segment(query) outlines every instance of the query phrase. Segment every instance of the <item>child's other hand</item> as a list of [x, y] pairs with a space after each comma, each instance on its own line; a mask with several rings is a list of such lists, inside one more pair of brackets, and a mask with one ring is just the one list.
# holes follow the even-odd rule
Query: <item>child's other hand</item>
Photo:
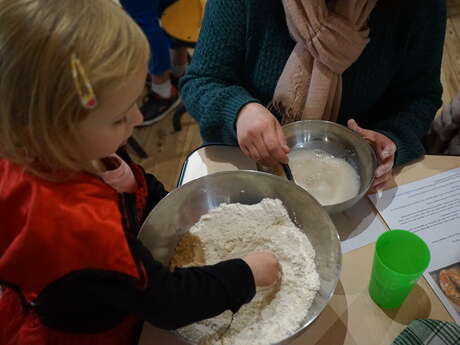
[[259, 287], [268, 287], [273, 285], [280, 279], [281, 275], [281, 268], [278, 260], [275, 255], [270, 252], [257, 252], [248, 255], [242, 259], [248, 264], [248, 265], [252, 271], [256, 286]]

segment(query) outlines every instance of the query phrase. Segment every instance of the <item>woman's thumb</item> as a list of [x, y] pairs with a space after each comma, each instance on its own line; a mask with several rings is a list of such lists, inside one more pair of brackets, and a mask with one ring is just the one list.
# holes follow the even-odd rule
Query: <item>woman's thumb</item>
[[349, 119], [347, 123], [348, 128], [357, 132], [361, 134], [365, 134], [364, 131], [364, 129], [358, 126], [357, 122], [353, 119]]

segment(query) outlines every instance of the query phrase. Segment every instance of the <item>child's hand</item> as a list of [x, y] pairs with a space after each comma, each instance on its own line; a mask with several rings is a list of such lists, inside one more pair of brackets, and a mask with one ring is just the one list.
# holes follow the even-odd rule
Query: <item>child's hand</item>
[[273, 285], [280, 279], [281, 275], [281, 268], [278, 260], [275, 255], [270, 252], [259, 252], [250, 254], [242, 259], [247, 263], [251, 270], [257, 287], [268, 287]]

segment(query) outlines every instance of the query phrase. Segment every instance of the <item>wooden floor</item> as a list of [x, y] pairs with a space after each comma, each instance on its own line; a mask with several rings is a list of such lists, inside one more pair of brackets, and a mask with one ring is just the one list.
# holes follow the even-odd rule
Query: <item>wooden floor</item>
[[[176, 185], [182, 165], [187, 155], [201, 144], [201, 138], [199, 133], [199, 129], [195, 121], [186, 113], [182, 119], [182, 130], [178, 132], [174, 132], [172, 124], [172, 114], [169, 114], [159, 122], [147, 127], [135, 129], [134, 136], [137, 141], [142, 145], [149, 157], [143, 160], [137, 160], [147, 171], [153, 173], [165, 186], [166, 190], [172, 190]], [[131, 150], [131, 157], [136, 160], [136, 157]]]
[[[159, 122], [149, 127], [136, 129], [134, 136], [149, 154], [149, 158], [144, 160], [138, 160], [147, 170], [157, 176], [165, 185], [168, 190], [172, 190], [175, 186], [179, 176], [182, 165], [188, 153], [190, 152], [201, 144], [201, 140], [198, 127], [192, 118], [187, 114], [182, 118], [183, 127], [180, 132], [174, 132], [172, 125], [172, 114], [169, 114]], [[443, 102], [449, 102], [456, 93], [460, 91], [460, 0], [447, 0], [448, 8], [448, 19], [442, 70], [442, 82], [444, 87]], [[134, 154], [131, 155], [135, 158]]]

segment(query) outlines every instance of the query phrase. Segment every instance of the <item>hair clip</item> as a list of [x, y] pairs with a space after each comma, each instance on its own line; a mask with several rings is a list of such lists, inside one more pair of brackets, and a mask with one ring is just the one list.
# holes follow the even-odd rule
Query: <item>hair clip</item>
[[98, 104], [94, 91], [91, 84], [79, 59], [74, 52], [71, 57], [71, 64], [72, 74], [77, 92], [80, 98], [80, 101], [83, 107], [90, 110], [95, 108]]

